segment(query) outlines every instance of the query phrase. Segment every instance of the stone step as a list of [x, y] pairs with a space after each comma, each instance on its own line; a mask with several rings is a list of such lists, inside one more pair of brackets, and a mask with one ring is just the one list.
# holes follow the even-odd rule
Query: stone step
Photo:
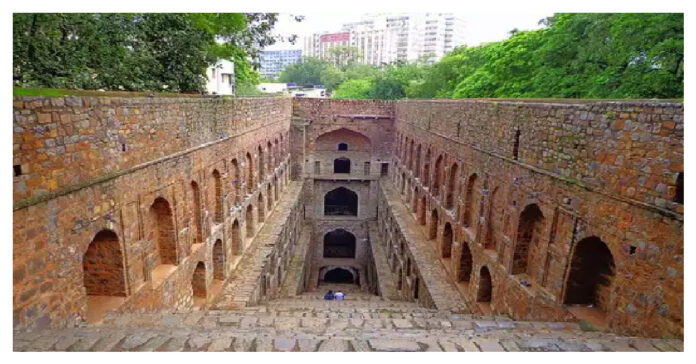
[[[466, 321], [402, 319], [382, 319], [336, 318], [332, 319], [279, 317], [256, 317], [252, 315], [233, 315], [223, 312], [199, 312], [185, 314], [170, 314], [150, 315], [150, 321], [145, 320], [145, 315], [122, 316], [122, 326], [99, 326], [29, 332], [14, 331], [14, 351], [683, 351], [683, 341], [624, 337], [598, 332], [584, 332], [571, 325], [562, 327], [557, 323], [526, 323], [510, 321], [491, 321], [471, 320]], [[159, 320], [151, 320], [157, 315]]]

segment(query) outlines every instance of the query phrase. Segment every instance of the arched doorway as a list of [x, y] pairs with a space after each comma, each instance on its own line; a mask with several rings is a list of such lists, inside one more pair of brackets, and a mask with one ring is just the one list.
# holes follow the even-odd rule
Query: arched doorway
[[213, 279], [218, 280], [224, 280], [225, 272], [224, 265], [225, 267], [225, 256], [223, 244], [221, 240], [217, 239], [213, 246], [212, 257], [213, 255]]
[[91, 323], [100, 321], [106, 311], [117, 307], [124, 301], [127, 294], [122, 250], [116, 233], [105, 229], [97, 233], [90, 243], [82, 258], [83, 270], [83, 283], [87, 297], [87, 321]]
[[334, 173], [340, 173], [349, 174], [350, 172], [351, 167], [351, 163], [350, 159], [343, 157], [339, 158], [334, 159]]
[[431, 213], [430, 223], [428, 233], [428, 238], [431, 239], [436, 239], [437, 235], [438, 226], [439, 222], [439, 218], [437, 209], [433, 209]]
[[266, 167], [266, 162], [264, 154], [264, 150], [262, 146], [260, 146], [262, 145], [258, 146], [258, 171], [259, 177], [258, 179], [259, 183], [262, 183], [265, 177]]
[[421, 177], [420, 176], [421, 158], [421, 148], [422, 150], [421, 144], [418, 144], [417, 148], [416, 149], [416, 159], [415, 163], [414, 176], [417, 178]]
[[424, 161], [422, 176], [423, 180], [423, 186], [428, 187], [429, 187], [430, 179], [430, 173], [431, 153], [430, 148], [428, 148]]
[[446, 209], [452, 209], [454, 206], [454, 197], [456, 194], [456, 189], [458, 177], [458, 166], [455, 162], [451, 167], [448, 181], [447, 186], [445, 202]]
[[356, 283], [353, 274], [349, 270], [342, 268], [339, 267], [328, 270], [325, 274], [323, 280], [326, 283], [341, 283], [352, 284]]
[[453, 233], [451, 225], [448, 221], [444, 227], [442, 236], [441, 253], [441, 257], [445, 259], [451, 258], [452, 245], [453, 237]]
[[241, 195], [240, 186], [242, 182], [241, 179], [239, 164], [236, 158], [231, 160], [231, 164], [233, 176], [232, 182], [234, 190], [234, 202], [237, 206], [241, 201]]
[[246, 231], [246, 236], [247, 238], [251, 238], [254, 234], [255, 227], [254, 223], [253, 212], [253, 205], [249, 204], [246, 209], [245, 217]]
[[466, 187], [465, 205], [463, 217], [463, 224], [465, 227], [472, 228], [477, 223], [475, 218], [478, 204], [478, 199], [474, 196], [477, 192], [476, 186], [478, 179], [477, 175], [474, 173], [469, 176]]
[[520, 216], [517, 234], [517, 241], [514, 252], [512, 266], [512, 275], [526, 273], [532, 276], [528, 270], [528, 263], [530, 260], [530, 245], [538, 246], [538, 242], [541, 237], [543, 227], [544, 217], [539, 207], [535, 204], [529, 204], [523, 211]]
[[458, 273], [458, 281], [466, 283], [470, 282], [471, 273], [473, 264], [472, 259], [472, 255], [468, 243], [462, 241], [462, 248], [460, 261]]
[[222, 186], [221, 177], [220, 173], [215, 169], [212, 174], [214, 182], [214, 213], [213, 217], [215, 223], [222, 223], [223, 219], [223, 213], [222, 190]]
[[609, 307], [610, 299], [610, 288], [615, 272], [615, 266], [613, 256], [607, 245], [602, 240], [597, 237], [589, 237], [580, 241], [576, 246], [573, 253], [569, 272], [566, 285], [566, 289], [564, 303], [569, 304], [593, 305], [602, 311], [606, 312]]
[[177, 252], [172, 214], [170, 206], [167, 200], [161, 197], [157, 197], [151, 206], [149, 214], [151, 227], [151, 236], [155, 243], [159, 258], [159, 264], [169, 264], [174, 265], [178, 264], [177, 259]]
[[249, 194], [253, 191], [255, 186], [254, 175], [253, 159], [250, 153], [246, 153], [246, 166], [247, 172], [246, 189], [248, 194]]
[[479, 279], [479, 284], [477, 292], [477, 302], [492, 302], [492, 281], [490, 273], [487, 267], [483, 266], [480, 270]]
[[443, 158], [441, 154], [437, 159], [435, 163], [434, 173], [433, 180], [432, 188], [433, 194], [436, 197], [440, 196], [439, 195], [440, 189], [440, 185], [442, 182], [442, 170]]
[[325, 234], [324, 238], [323, 255], [324, 258], [355, 258], [356, 246], [356, 238], [353, 234], [343, 229], [336, 229]]
[[236, 218], [233, 222], [231, 230], [232, 248], [232, 254], [235, 255], [240, 255], [241, 253], [241, 249], [242, 241], [240, 227], [239, 223], [237, 219]]
[[358, 197], [356, 193], [344, 187], [339, 187], [328, 192], [324, 198], [324, 215], [329, 216], [357, 216], [358, 212]]
[[204, 262], [198, 262], [191, 279], [191, 283], [195, 306], [202, 306], [205, 302], [207, 296], [206, 279], [206, 270]]
[[497, 250], [498, 235], [503, 231], [502, 220], [502, 214], [503, 208], [501, 195], [497, 186], [493, 191], [491, 195], [488, 214], [486, 237], [484, 248], [486, 249]]
[[193, 197], [193, 208], [192, 206], [193, 214], [194, 226], [196, 230], [195, 233], [195, 239], [194, 243], [203, 243], [202, 221], [201, 216], [202, 211], [200, 199], [200, 190], [197, 183], [193, 180], [191, 183], [191, 189]]

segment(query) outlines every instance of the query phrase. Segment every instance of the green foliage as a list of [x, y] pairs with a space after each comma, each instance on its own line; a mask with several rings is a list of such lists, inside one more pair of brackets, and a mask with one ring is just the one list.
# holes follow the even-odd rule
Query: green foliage
[[370, 90], [372, 89], [372, 82], [367, 79], [358, 79], [356, 80], [348, 80], [344, 82], [337, 88], [333, 94], [333, 98], [340, 99], [367, 99], [371, 98]]
[[276, 20], [276, 14], [211, 14], [150, 13], [140, 14], [61, 13], [18, 13], [13, 15], [13, 77], [15, 86], [79, 89], [131, 90], [185, 92], [201, 92], [205, 83], [205, 69], [221, 58], [234, 60], [237, 83], [248, 84], [258, 82], [259, 76], [252, 66], [258, 56], [258, 48], [271, 44], [275, 39], [268, 34]]
[[453, 97], [555, 97], [580, 98], [683, 98], [683, 14], [557, 14], [544, 20], [547, 27], [538, 31], [516, 32], [507, 40], [472, 48], [476, 55], [471, 63], [475, 70], [465, 69], [455, 77], [458, 82], [452, 93]]
[[327, 56], [328, 60], [333, 66], [338, 68], [343, 71], [347, 68], [355, 64], [359, 61], [362, 56], [360, 49], [356, 47], [350, 46], [336, 46], [328, 49]]
[[683, 14], [557, 14], [542, 21], [546, 27], [533, 31], [511, 30], [509, 39], [473, 47], [460, 46], [434, 64], [426, 65], [425, 58], [416, 62], [387, 66], [380, 70], [350, 66], [344, 72], [345, 80], [362, 80], [350, 85], [352, 90], [369, 82], [370, 90], [359, 89], [358, 96], [378, 99], [413, 98], [628, 98], [683, 98], [684, 53], [683, 48]]
[[330, 66], [323, 69], [320, 73], [320, 80], [323, 85], [330, 91], [334, 89], [345, 80], [345, 73], [335, 68], [335, 67]]
[[307, 57], [301, 62], [288, 65], [279, 76], [279, 81], [284, 83], [293, 82], [299, 85], [316, 85], [321, 84], [321, 74], [326, 68], [330, 67], [329, 63], [319, 59], [310, 57]]

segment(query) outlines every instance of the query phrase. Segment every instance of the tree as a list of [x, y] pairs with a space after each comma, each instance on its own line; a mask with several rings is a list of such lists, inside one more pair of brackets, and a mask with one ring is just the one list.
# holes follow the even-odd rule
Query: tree
[[334, 89], [345, 80], [345, 74], [339, 70], [332, 66], [328, 66], [320, 72], [320, 76], [321, 84], [325, 86], [330, 91]]
[[277, 14], [241, 14], [237, 13], [215, 14], [211, 13], [193, 14], [161, 13], [125, 14], [73, 13], [67, 14], [13, 14], [13, 77], [15, 85], [90, 89], [201, 92], [205, 84], [205, 69], [219, 59], [234, 60], [237, 83], [257, 83], [259, 75], [254, 69], [259, 49], [276, 41], [269, 33], [277, 19]]
[[314, 85], [321, 84], [321, 74], [323, 70], [330, 66], [328, 63], [319, 59], [311, 57], [306, 57], [301, 62], [288, 65], [281, 73], [278, 81], [287, 83], [292, 82], [296, 83], [299, 85]]
[[356, 80], [348, 80], [339, 85], [339, 86], [335, 91], [332, 98], [341, 99], [366, 99], [370, 98], [370, 89], [372, 88], [372, 84], [370, 80], [366, 79], [360, 79]]
[[336, 46], [329, 49], [327, 53], [327, 59], [333, 66], [338, 68], [343, 71], [348, 67], [359, 62], [362, 57], [362, 53], [357, 47], [347, 46]]

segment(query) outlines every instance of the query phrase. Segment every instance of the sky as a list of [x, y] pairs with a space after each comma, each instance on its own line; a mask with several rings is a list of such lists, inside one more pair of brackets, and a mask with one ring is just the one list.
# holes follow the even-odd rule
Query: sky
[[[505, 39], [509, 36], [509, 31], [513, 29], [524, 30], [531, 30], [540, 28], [538, 21], [552, 15], [552, 11], [536, 11], [526, 12], [496, 12], [456, 13], [464, 22], [465, 44], [472, 46], [485, 42], [497, 41]], [[302, 36], [325, 31], [339, 31], [343, 23], [360, 20], [362, 13], [315, 13], [295, 14], [281, 13], [274, 29], [274, 34], [285, 36], [296, 34], [300, 36], [294, 46], [288, 42], [279, 42], [267, 48], [271, 50], [290, 49], [302, 49]], [[303, 22], [296, 22], [291, 15], [305, 15]]]

